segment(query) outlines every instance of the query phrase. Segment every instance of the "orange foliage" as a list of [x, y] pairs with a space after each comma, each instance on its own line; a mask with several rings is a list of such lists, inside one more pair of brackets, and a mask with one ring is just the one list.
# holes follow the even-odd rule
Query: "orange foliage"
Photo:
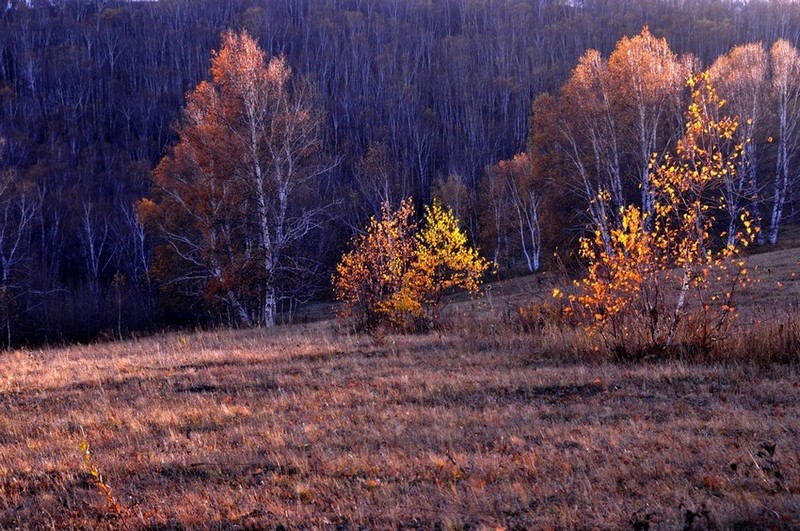
[[357, 236], [352, 243], [352, 250], [344, 255], [337, 266], [333, 281], [334, 291], [337, 299], [344, 302], [343, 315], [355, 317], [358, 328], [370, 328], [384, 320], [387, 312], [386, 303], [393, 295], [401, 290], [404, 278], [414, 255], [414, 241], [413, 202], [409, 199], [402, 202], [397, 212], [391, 212], [388, 203], [382, 203], [381, 221], [372, 216], [365, 233]]
[[184, 306], [195, 306], [201, 301], [218, 305], [242, 325], [274, 324], [281, 278], [301, 274], [292, 258], [293, 247], [314, 227], [316, 214], [324, 208], [304, 200], [316, 188], [315, 180], [324, 170], [320, 130], [323, 120], [300, 85], [289, 87], [292, 72], [284, 57], [268, 57], [247, 33], [226, 32], [222, 37], [222, 48], [211, 56], [210, 81], [203, 81], [187, 95], [186, 109], [178, 126], [179, 141], [155, 168], [153, 200], [144, 200], [139, 208], [149, 229], [160, 238], [155, 251], [153, 274], [161, 282], [167, 304], [177, 300]]
[[651, 180], [654, 191], [653, 218], [649, 230], [645, 225], [646, 217], [638, 207], [629, 206], [621, 210], [622, 227], [610, 232], [610, 247], [597, 229], [593, 238], [582, 239], [580, 253], [590, 263], [587, 278], [578, 282], [579, 294], [571, 297], [572, 307], [588, 324], [589, 331], [600, 336], [611, 349], [628, 353], [649, 349], [671, 347], [678, 336], [700, 348], [707, 348], [722, 337], [735, 313], [734, 297], [735, 287], [748, 281], [747, 272], [738, 256], [741, 248], [751, 243], [756, 233], [746, 213], [742, 215], [743, 232], [735, 235], [732, 243], [722, 244], [726, 235], [715, 231], [717, 216], [726, 207], [718, 191], [726, 176], [735, 174], [743, 147], [733, 141], [739, 120], [720, 113], [726, 103], [717, 96], [705, 73], [690, 79], [688, 84], [692, 91], [692, 102], [687, 112], [684, 137], [677, 144], [675, 157], [665, 156], [663, 165], [651, 164]]
[[449, 289], [460, 288], [473, 292], [478, 290], [483, 273], [488, 269], [489, 263], [478, 255], [477, 251], [468, 247], [466, 234], [462, 231], [452, 211], [441, 206], [437, 201], [427, 207], [421, 229], [413, 220], [413, 202], [410, 198], [402, 202], [398, 210], [392, 213], [387, 202], [382, 205], [382, 220], [372, 218], [365, 232], [354, 239], [351, 249], [337, 266], [333, 281], [335, 296], [344, 303], [343, 315], [354, 317], [358, 328], [370, 328], [385, 324], [401, 329], [423, 328], [435, 325], [438, 320], [443, 296]]

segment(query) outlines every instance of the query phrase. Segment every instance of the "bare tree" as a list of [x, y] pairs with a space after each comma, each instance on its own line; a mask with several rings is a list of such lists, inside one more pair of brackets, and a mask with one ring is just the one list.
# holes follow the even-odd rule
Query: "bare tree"
[[[37, 211], [37, 203], [27, 192], [25, 184], [19, 180], [17, 174], [12, 170], [0, 171], [0, 301], [7, 348], [12, 345], [12, 332], [13, 318], [19, 310], [17, 303], [28, 295], [24, 281], [25, 273], [24, 265], [29, 261], [31, 228]], [[5, 141], [0, 137], [0, 156], [5, 149]]]
[[115, 250], [111, 248], [113, 244], [111, 236], [111, 230], [109, 218], [97, 214], [91, 202], [84, 202], [79, 229], [79, 239], [86, 272], [90, 296], [96, 312], [100, 309], [100, 281], [102, 273], [111, 261]]

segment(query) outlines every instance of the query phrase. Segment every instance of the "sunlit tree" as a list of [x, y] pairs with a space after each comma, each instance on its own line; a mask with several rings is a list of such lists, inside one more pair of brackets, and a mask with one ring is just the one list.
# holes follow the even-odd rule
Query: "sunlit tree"
[[608, 244], [615, 214], [625, 205], [623, 190], [618, 115], [613, 107], [614, 95], [607, 62], [597, 50], [589, 50], [580, 59], [570, 78], [561, 89], [560, 100], [562, 146], [577, 178], [576, 186], [589, 205], [588, 212], [591, 221], [600, 231], [601, 236]]
[[413, 219], [414, 209], [412, 199], [406, 199], [394, 213], [385, 202], [380, 219], [373, 217], [364, 233], [356, 237], [351, 244], [351, 249], [342, 258], [333, 277], [333, 285], [336, 298], [343, 303], [343, 314], [354, 319], [357, 328], [368, 329], [381, 325], [388, 325], [404, 330], [429, 328], [437, 324], [444, 295], [457, 288], [473, 292], [478, 290], [483, 274], [490, 264], [467, 245], [467, 237], [452, 212], [435, 201], [425, 209], [425, 215], [420, 227]]
[[672, 51], [664, 38], [658, 39], [645, 27], [640, 34], [632, 38], [624, 37], [619, 41], [608, 59], [608, 70], [613, 97], [613, 108], [618, 117], [619, 127], [626, 144], [632, 146], [627, 152], [634, 162], [632, 172], [637, 175], [637, 185], [641, 198], [641, 207], [647, 223], [653, 212], [653, 194], [649, 177], [650, 171], [649, 164], [654, 153], [662, 149], [680, 119], [681, 98], [682, 86], [689, 74], [685, 66]]
[[654, 191], [653, 216], [649, 228], [645, 227], [645, 214], [637, 206], [629, 206], [621, 211], [621, 226], [610, 233], [610, 251], [599, 232], [581, 241], [581, 254], [589, 263], [588, 276], [578, 283], [579, 293], [571, 297], [573, 307], [588, 324], [589, 330], [604, 339], [609, 348], [630, 353], [642, 349], [671, 347], [679, 336], [705, 349], [722, 337], [735, 312], [734, 296], [736, 287], [747, 280], [747, 272], [738, 256], [741, 247], [752, 241], [755, 231], [747, 214], [740, 215], [743, 229], [732, 243], [727, 243], [717, 231], [717, 217], [725, 210], [718, 199], [727, 175], [737, 173], [742, 146], [736, 142], [737, 119], [724, 113], [724, 105], [709, 82], [708, 73], [690, 78], [692, 101], [687, 112], [684, 134], [677, 144], [674, 156], [665, 156], [662, 165], [654, 165], [650, 176]]
[[[736, 132], [736, 141], [742, 145], [742, 154], [736, 174], [725, 174], [724, 185], [724, 198], [728, 217], [727, 242], [734, 243], [736, 234], [741, 226], [740, 215], [747, 208], [756, 227], [761, 227], [760, 202], [760, 187], [758, 182], [759, 156], [756, 133], [763, 128], [769, 102], [768, 79], [768, 56], [763, 46], [759, 42], [735, 47], [727, 54], [719, 57], [709, 69], [710, 80], [727, 102], [731, 112], [740, 117], [740, 122]], [[763, 243], [763, 236], [760, 230], [757, 236], [758, 243]]]
[[416, 250], [414, 235], [416, 225], [413, 219], [414, 211], [413, 203], [410, 199], [402, 202], [397, 211], [392, 211], [388, 203], [383, 203], [380, 218], [372, 216], [364, 233], [355, 237], [351, 244], [351, 250], [344, 255], [337, 266], [333, 279], [335, 297], [343, 303], [343, 315], [354, 319], [356, 327], [360, 329], [372, 328], [389, 319], [387, 303], [393, 296], [401, 291]]
[[770, 243], [776, 244], [784, 214], [784, 208], [792, 192], [790, 186], [797, 180], [796, 159], [800, 150], [800, 51], [786, 40], [779, 40], [771, 47], [770, 56], [772, 89], [778, 123], [777, 132], [777, 157], [773, 188], [774, 196], [768, 238]]
[[407, 309], [413, 318], [422, 317], [426, 327], [434, 326], [438, 322], [444, 295], [456, 289], [462, 289], [473, 293], [478, 291], [484, 274], [490, 266], [489, 262], [482, 258], [476, 249], [469, 246], [466, 234], [452, 211], [435, 200], [432, 204], [426, 206], [421, 227], [416, 234], [416, 252], [407, 278], [400, 295], [402, 307]]
[[638, 204], [645, 214], [645, 225], [649, 224], [653, 208], [653, 192], [650, 181], [650, 162], [654, 152], [665, 152], [666, 144], [679, 133], [682, 86], [689, 73], [691, 62], [680, 58], [672, 52], [665, 38], [655, 38], [646, 26], [638, 36], [621, 38], [607, 60], [597, 50], [588, 50], [582, 57], [561, 90], [559, 101], [560, 115], [557, 138], [573, 176], [573, 185], [588, 204], [587, 213], [608, 245], [611, 230], [620, 227], [620, 212], [627, 204]]

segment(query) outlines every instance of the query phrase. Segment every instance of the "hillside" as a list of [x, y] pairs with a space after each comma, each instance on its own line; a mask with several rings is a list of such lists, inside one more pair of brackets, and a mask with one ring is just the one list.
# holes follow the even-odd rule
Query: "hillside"
[[[0, 348], [148, 333], [167, 327], [263, 324], [309, 300], [326, 301], [331, 274], [350, 241], [388, 201], [393, 207], [413, 196], [418, 214], [434, 198], [454, 209], [474, 244], [506, 273], [537, 270], [537, 259], [571, 248], [588, 224], [616, 217], [621, 206], [650, 204], [650, 155], [674, 153], [689, 105], [688, 77], [705, 71], [725, 105], [719, 111], [739, 124], [735, 143], [748, 146], [735, 180], [715, 189], [731, 208], [717, 219], [729, 221], [745, 206], [761, 219], [772, 243], [783, 242], [782, 227], [799, 223], [796, 162], [800, 156], [800, 3], [787, 1], [669, 0], [370, 0], [177, 0], [155, 1], [102, 0], [40, 1], [7, 0], [0, 10], [0, 274]], [[603, 191], [614, 191], [609, 204], [588, 217], [591, 205]]]
[[[0, 527], [41, 528], [304, 528], [572, 528], [577, 527], [694, 528], [800, 527], [800, 374], [797, 363], [770, 367], [740, 360], [720, 364], [670, 360], [624, 365], [558, 351], [559, 337], [520, 333], [506, 318], [517, 305], [543, 296], [551, 287], [530, 277], [493, 285], [491, 298], [453, 303], [449, 330], [438, 334], [403, 336], [355, 336], [334, 320], [262, 330], [163, 335], [129, 342], [7, 353], [0, 360]], [[752, 256], [751, 263], [769, 271], [745, 299], [759, 320], [787, 313], [800, 297], [792, 273], [800, 258], [797, 249]], [[104, 497], [90, 473], [94, 466], [112, 492]], [[80, 448], [89, 444], [89, 464]], [[770, 298], [777, 281], [785, 287]]]

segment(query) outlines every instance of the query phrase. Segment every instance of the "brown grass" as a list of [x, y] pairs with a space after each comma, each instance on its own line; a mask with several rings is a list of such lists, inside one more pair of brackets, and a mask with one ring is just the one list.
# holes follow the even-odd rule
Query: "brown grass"
[[[354, 336], [338, 323], [324, 322], [265, 330], [166, 335], [133, 342], [7, 353], [0, 358], [0, 528], [361, 528], [608, 528], [755, 527], [798, 528], [800, 519], [800, 364], [791, 361], [780, 365], [748, 362], [741, 354], [718, 363], [674, 359], [633, 365], [608, 362], [593, 355], [579, 332], [555, 325], [537, 333], [520, 333], [510, 320], [518, 304], [541, 299], [550, 286], [520, 279], [494, 288], [493, 300], [463, 301], [451, 307], [448, 331], [421, 336]], [[762, 283], [748, 297], [753, 321], [731, 338], [732, 349], [786, 348], [792, 342], [760, 337], [756, 331], [780, 326], [763, 312], [765, 307], [793, 322], [788, 310], [768, 301], [767, 296], [796, 297]], [[97, 488], [80, 448], [88, 441], [92, 461], [120, 507], [115, 509]], [[772, 271], [793, 281], [785, 266]], [[797, 254], [784, 260], [796, 265]]]

